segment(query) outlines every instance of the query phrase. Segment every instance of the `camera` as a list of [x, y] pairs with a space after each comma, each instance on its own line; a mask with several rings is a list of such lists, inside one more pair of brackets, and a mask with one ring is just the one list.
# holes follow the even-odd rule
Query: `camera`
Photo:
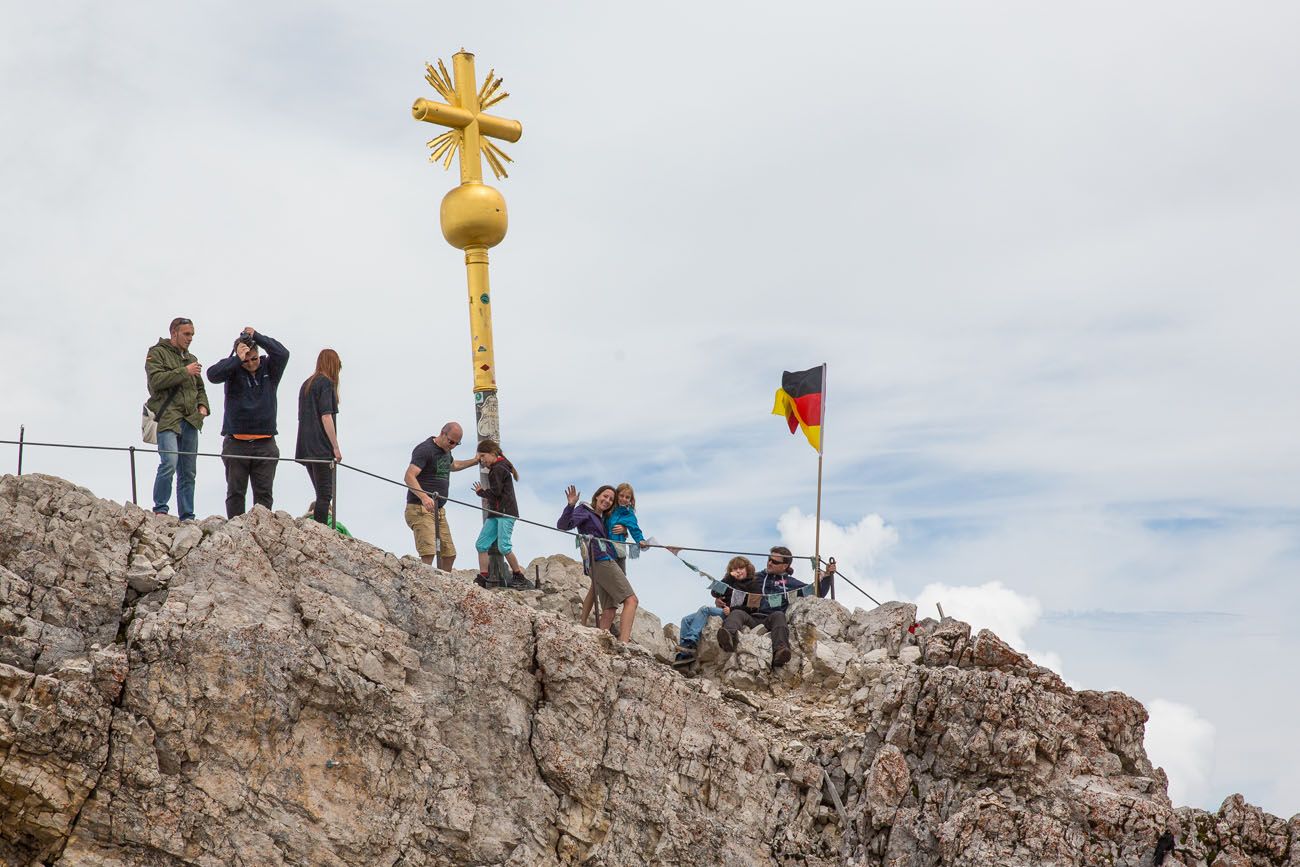
[[255, 349], [257, 345], [254, 336], [241, 332], [237, 340], [238, 343], [242, 343], [250, 349]]

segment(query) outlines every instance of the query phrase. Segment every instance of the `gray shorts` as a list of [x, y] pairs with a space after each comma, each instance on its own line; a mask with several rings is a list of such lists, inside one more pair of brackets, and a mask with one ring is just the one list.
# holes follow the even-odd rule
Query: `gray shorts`
[[591, 577], [601, 609], [610, 609], [618, 607], [624, 600], [635, 594], [624, 573], [613, 560], [602, 560], [591, 563]]

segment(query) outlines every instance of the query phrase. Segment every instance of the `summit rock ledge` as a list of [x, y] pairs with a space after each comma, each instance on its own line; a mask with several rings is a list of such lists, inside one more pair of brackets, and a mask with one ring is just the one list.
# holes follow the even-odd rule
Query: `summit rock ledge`
[[1146, 709], [1121, 693], [1076, 691], [992, 634], [952, 619], [915, 622], [915, 607], [900, 603], [850, 612], [830, 600], [800, 599], [792, 609], [793, 659], [773, 674], [767, 636], [744, 633], [734, 654], [719, 652], [712, 620], [690, 677], [669, 666], [676, 630], [639, 611], [632, 646], [575, 623], [586, 580], [575, 562], [555, 555], [529, 564], [542, 589], [520, 593], [480, 590], [465, 573], [446, 574], [303, 520], [257, 508], [240, 518], [185, 524], [103, 499], [53, 476], [0, 477], [0, 859], [4, 864], [166, 867], [234, 865], [612, 865], [683, 864], [928, 867], [1163, 865], [1300, 867], [1300, 816], [1279, 820], [1232, 795], [1215, 814], [1170, 805], [1164, 772], [1151, 766], [1142, 744]]

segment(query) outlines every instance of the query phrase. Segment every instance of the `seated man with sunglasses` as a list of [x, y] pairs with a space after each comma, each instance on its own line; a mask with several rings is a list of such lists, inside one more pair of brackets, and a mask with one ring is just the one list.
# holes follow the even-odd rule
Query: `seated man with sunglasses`
[[786, 612], [790, 601], [790, 592], [809, 586], [794, 578], [792, 569], [793, 555], [785, 546], [774, 546], [770, 551], [765, 568], [746, 581], [737, 581], [729, 577], [725, 582], [733, 588], [731, 609], [718, 633], [718, 643], [722, 650], [732, 653], [738, 642], [739, 629], [763, 625], [769, 630], [772, 646], [772, 669], [777, 668], [789, 661], [791, 654]]

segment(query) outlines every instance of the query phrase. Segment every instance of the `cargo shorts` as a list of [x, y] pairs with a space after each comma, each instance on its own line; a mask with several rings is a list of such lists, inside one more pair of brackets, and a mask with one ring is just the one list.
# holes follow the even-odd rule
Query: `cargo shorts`
[[[445, 558], [454, 558], [457, 552], [451, 536], [445, 508], [438, 508], [436, 523], [434, 513], [425, 510], [421, 504], [408, 504], [405, 509], [405, 521], [413, 532], [417, 552], [421, 557], [434, 555]], [[438, 542], [441, 542], [441, 551], [438, 550]]]
[[601, 610], [616, 608], [635, 593], [625, 575], [614, 560], [601, 560], [591, 563], [590, 575]]

